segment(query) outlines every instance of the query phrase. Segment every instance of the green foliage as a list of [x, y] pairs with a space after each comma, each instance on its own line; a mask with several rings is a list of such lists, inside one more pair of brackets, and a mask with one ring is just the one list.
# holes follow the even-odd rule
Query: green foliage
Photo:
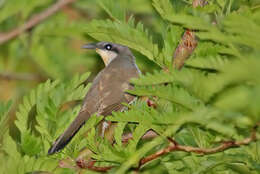
[[0, 128], [2, 131], [0, 135], [0, 141], [1, 143], [3, 139], [2, 139], [5, 134], [7, 129], [8, 113], [11, 107], [12, 103], [12, 101], [8, 101], [7, 103], [0, 102]]
[[7, 1], [1, 6], [1, 10], [0, 21], [1, 22], [5, 20], [9, 17], [13, 17], [15, 15], [20, 11], [22, 11], [21, 17], [22, 15], [25, 20], [35, 8], [46, 4], [50, 2], [49, 0], [42, 2], [44, 1], [33, 1], [29, 0], [21, 1], [16, 0], [12, 1]]
[[[122, 21], [124, 21], [126, 18], [126, 14], [125, 10], [126, 10], [122, 3], [123, 2], [119, 2], [115, 4], [113, 0], [100, 0], [102, 1], [98, 1], [98, 3], [106, 12], [111, 18], [119, 22]], [[116, 9], [118, 10], [113, 10]]]
[[[146, 4], [141, 8], [127, 1], [102, 0], [97, 2], [110, 19], [87, 22], [81, 21], [68, 23], [64, 15], [59, 14], [38, 27], [34, 31], [35, 35], [32, 39], [32, 58], [50, 77], [61, 80], [48, 80], [40, 85], [25, 96], [17, 111], [15, 124], [19, 132], [18, 139], [8, 132], [1, 135], [2, 143], [0, 147], [0, 171], [7, 173], [23, 173], [35, 171], [47, 171], [55, 173], [76, 173], [83, 172], [76, 168], [74, 160], [81, 158], [96, 160], [95, 166], [114, 166], [109, 173], [131, 173], [133, 168], [137, 168], [141, 159], [162, 149], [169, 145], [168, 137], [172, 138], [182, 145], [203, 148], [214, 148], [220, 145], [222, 141], [235, 140], [240, 141], [249, 137], [252, 129], [260, 120], [260, 61], [259, 57], [260, 49], [259, 35], [260, 27], [259, 3], [255, 1], [235, 0], [227, 1], [223, 0], [209, 1], [206, 7], [191, 8], [191, 0], [180, 1], [174, 0], [132, 1], [136, 3]], [[65, 50], [61, 47], [71, 40], [60, 36], [65, 36], [81, 38], [82, 31], [98, 41], [110, 41], [126, 45], [159, 66], [160, 70], [150, 69], [150, 73], [143, 74], [137, 79], [132, 79], [135, 89], [128, 92], [137, 96], [149, 98], [155, 104], [155, 108], [148, 106], [146, 102], [139, 100], [130, 105], [126, 105], [127, 110], [123, 112], [113, 112], [111, 116], [106, 117], [93, 115], [63, 151], [53, 156], [47, 156], [47, 151], [53, 141], [58, 137], [77, 115], [80, 108], [79, 101], [83, 99], [90, 85], [83, 84], [90, 73], [70, 77], [69, 65], [75, 61], [68, 59], [79, 54], [71, 50]], [[177, 151], [168, 153], [142, 166], [139, 173], [217, 174], [226, 173], [232, 174], [243, 173], [256, 174], [260, 172], [260, 145], [258, 140], [246, 146], [241, 146], [208, 155]], [[186, 28], [194, 29], [199, 40], [198, 45], [183, 69], [179, 71], [172, 69], [172, 56]], [[112, 144], [109, 139], [99, 137], [97, 125], [103, 120], [110, 121], [115, 125]], [[15, 41], [10, 44], [9, 48], [14, 56], [23, 57], [13, 52], [19, 49], [25, 54], [27, 48], [21, 46], [27, 36], [22, 36], [20, 41]], [[11, 103], [4, 104], [0, 103], [0, 123], [2, 129]], [[150, 140], [143, 140], [142, 136], [149, 130], [157, 131], [158, 136]], [[140, 11], [154, 16], [152, 24], [140, 18]], [[15, 9], [0, 15], [0, 19], [6, 21], [7, 17], [15, 14]], [[44, 4], [36, 1], [25, 13], [25, 16], [31, 13], [33, 8]], [[132, 134], [132, 138], [127, 142], [121, 142], [125, 134]], [[80, 2], [74, 6], [85, 9], [84, 2]], [[55, 35], [59, 37], [53, 39], [42, 35]], [[7, 8], [9, 3], [6, 3], [3, 9]], [[79, 57], [78, 64], [83, 60]], [[259, 138], [259, 129], [256, 134]], [[149, 11], [152, 6], [154, 10]], [[137, 13], [128, 15], [132, 12]], [[56, 47], [52, 45], [61, 45]]]
[[134, 49], [142, 54], [146, 56], [151, 60], [160, 65], [161, 65], [160, 61], [156, 61], [157, 58], [159, 53], [157, 44], [153, 44], [152, 39], [148, 34], [148, 30], [144, 29], [144, 27], [142, 23], [138, 23], [135, 27], [135, 22], [133, 18], [130, 18], [127, 23], [123, 22], [121, 23], [110, 21], [99, 21], [95, 20], [90, 23], [87, 27], [86, 29], [88, 34], [92, 37], [98, 40], [103, 40], [120, 43], [121, 44], [126, 45], [131, 48]]
[[[0, 154], [9, 161], [1, 167], [4, 167], [6, 173], [21, 173], [41, 170], [54, 171], [58, 161], [56, 161], [62, 157], [56, 159], [50, 158], [46, 156], [50, 143], [54, 141], [57, 137], [69, 124], [75, 117], [79, 111], [79, 106], [77, 105], [71, 109], [65, 109], [69, 102], [76, 103], [74, 102], [83, 98], [89, 87], [82, 84], [89, 75], [89, 73], [86, 73], [80, 76], [76, 75], [68, 82], [61, 82], [57, 80], [52, 82], [49, 80], [39, 86], [24, 97], [23, 102], [20, 106], [16, 115], [17, 119], [15, 122], [16, 127], [19, 129], [20, 137], [17, 143], [8, 135], [4, 136], [3, 145], [3, 149], [6, 154]], [[92, 127], [100, 121], [100, 118], [94, 117], [89, 121], [84, 130], [86, 130]], [[82, 147], [72, 143], [67, 154], [71, 154]], [[15, 158], [18, 166], [18, 168], [11, 167]], [[19, 166], [24, 166], [23, 170], [19, 169]], [[15, 172], [14, 170], [19, 170], [19, 171]]]

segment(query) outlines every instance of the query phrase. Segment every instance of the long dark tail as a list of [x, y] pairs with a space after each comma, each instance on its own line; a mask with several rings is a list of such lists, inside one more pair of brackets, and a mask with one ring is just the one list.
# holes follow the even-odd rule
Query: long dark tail
[[53, 144], [48, 151], [48, 155], [54, 154], [55, 153], [59, 151], [65, 147], [79, 130], [85, 122], [89, 119], [90, 115], [87, 111], [81, 111], [79, 114], [71, 124], [62, 135], [57, 138], [57, 139]]

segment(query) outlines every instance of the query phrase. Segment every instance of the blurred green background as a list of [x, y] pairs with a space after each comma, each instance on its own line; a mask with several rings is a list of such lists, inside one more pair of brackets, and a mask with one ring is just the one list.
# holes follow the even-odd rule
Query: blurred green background
[[[80, 85], [88, 75], [83, 73], [92, 72], [85, 83], [90, 82], [104, 66], [103, 62], [95, 52], [81, 49], [83, 44], [97, 41], [88, 35], [100, 40], [107, 39], [124, 44], [138, 51], [132, 50], [137, 59], [137, 63], [143, 74], [147, 75], [133, 81], [136, 90], [131, 92], [138, 96], [148, 96], [155, 103], [156, 109], [152, 109], [145, 102], [135, 103], [129, 112], [121, 113], [115, 113], [105, 119], [120, 123], [122, 127], [117, 129], [123, 133], [126, 126], [135, 136], [133, 142], [137, 144], [118, 145], [118, 149], [110, 148], [110, 144], [103, 140], [93, 145], [94, 149], [100, 145], [100, 153], [95, 154], [97, 159], [107, 163], [114, 162], [121, 171], [125, 171], [135, 166], [142, 157], [152, 153], [168, 145], [168, 141], [157, 139], [142, 142], [141, 137], [147, 130], [154, 129], [164, 138], [168, 136], [163, 133], [171, 132], [172, 136], [180, 144], [194, 147], [207, 148], [214, 148], [226, 140], [248, 140], [251, 130], [259, 121], [260, 81], [259, 40], [260, 12], [259, 0], [208, 0], [209, 5], [193, 9], [192, 4], [193, 0], [8, 0], [0, 0], [0, 125], [1, 129], [0, 142], [0, 171], [6, 169], [6, 174], [24, 167], [28, 172], [41, 169], [54, 171], [60, 159], [70, 157], [74, 158], [82, 147], [89, 146], [86, 142], [96, 142], [88, 139], [76, 139], [61, 153], [57, 154], [56, 159], [46, 155], [50, 145], [73, 119], [79, 110], [79, 102], [87, 91], [89, 86]], [[143, 173], [161, 173], [166, 170], [190, 173], [207, 173], [212, 170], [212, 174], [218, 170], [218, 174], [227, 173], [259, 173], [260, 165], [259, 140], [248, 145], [209, 155], [198, 155], [187, 152], [173, 153], [166, 155], [159, 160], [155, 160], [143, 168]], [[195, 30], [199, 40], [197, 47], [181, 71], [172, 70], [172, 56], [184, 32], [187, 28]], [[13, 30], [20, 27], [35, 16], [57, 3], [63, 1], [74, 1], [46, 19], [13, 39], [1, 44], [1, 39]], [[16, 123], [12, 125], [10, 133], [5, 121], [13, 122], [16, 114]], [[94, 126], [90, 126], [93, 131], [89, 137], [95, 136]], [[107, 33], [119, 34], [114, 37], [108, 37]], [[121, 135], [115, 134], [116, 139], [121, 142]], [[113, 153], [103, 153], [109, 150], [113, 149]], [[77, 103], [70, 108], [69, 103]], [[127, 9], [125, 18], [123, 9]], [[45, 84], [37, 85], [49, 79]], [[98, 117], [92, 117], [94, 123]], [[131, 35], [124, 38], [125, 33]], [[92, 22], [95, 18], [101, 20]], [[128, 116], [124, 119], [121, 114]], [[82, 134], [89, 129], [85, 128]], [[37, 86], [37, 90], [31, 90]], [[256, 136], [259, 137], [259, 129]]]
[[[84, 43], [96, 42], [83, 32], [88, 26], [88, 22], [94, 19], [105, 19], [109, 17], [103, 9], [99, 6], [98, 1], [92, 0], [78, 0], [61, 9], [56, 13], [45, 20], [28, 31], [11, 40], [0, 45], [0, 101], [4, 101], [13, 100], [14, 104], [12, 110], [14, 111], [21, 98], [25, 95], [38, 84], [49, 79], [58, 79], [67, 80], [77, 73], [92, 72], [88, 81], [91, 81], [93, 78], [104, 66], [103, 62], [95, 52], [91, 51], [82, 50], [81, 47]], [[43, 0], [39, 1], [31, 0], [0, 0], [0, 33], [8, 32], [15, 28], [19, 27], [35, 15], [49, 7], [57, 1], [49, 0]], [[156, 39], [157, 31], [165, 25], [158, 25], [158, 16], [149, 0], [122, 0], [118, 6], [127, 6], [127, 18], [134, 14], [137, 20], [141, 20], [147, 27], [151, 28]], [[146, 59], [140, 54], [133, 52], [137, 58], [137, 64], [144, 73], [156, 68], [154, 64]]]

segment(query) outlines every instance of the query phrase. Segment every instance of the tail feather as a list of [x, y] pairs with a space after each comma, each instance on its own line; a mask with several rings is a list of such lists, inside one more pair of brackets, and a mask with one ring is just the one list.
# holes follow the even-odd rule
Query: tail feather
[[48, 155], [51, 155], [63, 149], [71, 140], [74, 136], [80, 129], [88, 119], [89, 119], [90, 115], [87, 111], [83, 111], [79, 113], [79, 114], [71, 124], [62, 135], [57, 138], [57, 139], [53, 144], [48, 151]]

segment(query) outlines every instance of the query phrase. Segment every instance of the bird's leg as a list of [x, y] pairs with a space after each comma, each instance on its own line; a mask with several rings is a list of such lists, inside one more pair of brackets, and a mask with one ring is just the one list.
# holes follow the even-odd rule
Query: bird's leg
[[114, 130], [116, 126], [116, 123], [112, 123], [111, 121], [102, 121], [98, 127], [99, 136], [103, 137], [101, 138], [106, 138], [110, 142], [112, 143], [114, 139]]
[[101, 137], [104, 138], [105, 133], [106, 129], [108, 129], [110, 125], [111, 124], [107, 121], [103, 121], [102, 124]]

